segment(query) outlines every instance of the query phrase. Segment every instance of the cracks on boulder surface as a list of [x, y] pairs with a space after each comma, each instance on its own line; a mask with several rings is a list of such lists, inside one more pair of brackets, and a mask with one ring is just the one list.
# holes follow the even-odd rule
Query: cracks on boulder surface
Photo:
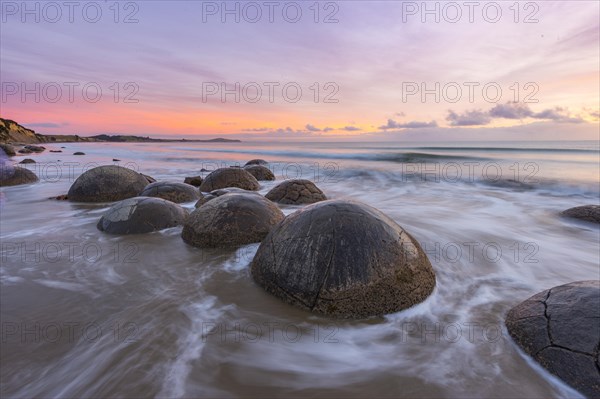
[[547, 313], [548, 309], [547, 301], [549, 298], [552, 290], [550, 289], [542, 302], [544, 306], [544, 316], [546, 319], [546, 325], [548, 338], [551, 345], [554, 345], [551, 333], [550, 326], [550, 318]]
[[[327, 265], [325, 274], [318, 291], [314, 301], [310, 308], [312, 311], [315, 307], [319, 299], [324, 286], [329, 277], [330, 272], [337, 246], [336, 240], [335, 221], [332, 224], [332, 241], [333, 247], [330, 258]], [[337, 208], [336, 211], [337, 214]]]

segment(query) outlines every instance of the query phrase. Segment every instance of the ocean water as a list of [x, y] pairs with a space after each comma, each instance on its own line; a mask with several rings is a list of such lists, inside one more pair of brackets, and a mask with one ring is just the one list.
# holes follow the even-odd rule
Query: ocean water
[[[540, 398], [581, 396], [522, 355], [507, 334], [503, 321], [508, 309], [541, 290], [573, 281], [600, 278], [599, 226], [561, 218], [558, 212], [574, 206], [599, 203], [599, 142], [447, 143], [242, 143], [66, 143], [46, 146], [64, 152], [27, 155], [38, 163], [26, 166], [42, 178], [38, 184], [1, 188], [0, 302], [1, 320], [0, 394], [4, 397], [381, 397]], [[402, 312], [360, 321], [335, 320], [298, 310], [267, 294], [253, 283], [247, 268], [259, 244], [224, 250], [202, 250], [186, 245], [180, 237], [181, 227], [144, 235], [111, 237], [96, 230], [96, 223], [109, 204], [78, 204], [47, 199], [65, 193], [81, 171], [103, 164], [121, 164], [162, 180], [183, 181], [183, 177], [201, 174], [200, 170], [244, 163], [251, 158], [267, 158], [278, 181], [261, 183], [263, 194], [284, 178], [313, 179], [329, 198], [362, 201], [389, 215], [421, 242], [438, 276], [435, 291], [425, 302]], [[283, 206], [286, 215], [300, 208]], [[72, 156], [74, 151], [84, 151], [86, 156]]]

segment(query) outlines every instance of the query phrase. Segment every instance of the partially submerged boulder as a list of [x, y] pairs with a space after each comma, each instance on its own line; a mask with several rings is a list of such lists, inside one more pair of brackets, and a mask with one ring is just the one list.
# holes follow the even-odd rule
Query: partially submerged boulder
[[341, 318], [362, 318], [400, 311], [423, 301], [429, 296], [435, 285], [435, 276], [431, 264], [417, 241], [391, 219], [372, 207], [356, 202], [333, 200], [310, 205], [288, 216], [283, 222], [276, 226], [262, 242], [251, 264], [251, 273], [255, 281], [268, 292], [290, 304], [315, 312]]
[[236, 193], [230, 193], [214, 199], [193, 211], [186, 220], [182, 233], [182, 237], [185, 242], [191, 245], [204, 248], [237, 246], [261, 241], [277, 223], [283, 220], [284, 216], [280, 209], [270, 201], [259, 195]]
[[537, 294], [519, 304], [510, 310], [506, 318], [506, 325], [509, 333], [516, 343], [529, 355], [546, 369], [585, 395], [591, 398], [600, 397], [600, 356], [599, 352], [600, 336], [600, 280], [575, 282], [555, 287]]
[[243, 166], [256, 165], [267, 165], [268, 163], [266, 160], [262, 159], [253, 159], [249, 161]]
[[160, 198], [142, 197], [134, 197], [119, 202], [115, 204], [102, 216], [97, 225], [98, 230], [111, 234], [138, 234], [151, 232], [181, 225], [187, 216], [185, 209], [175, 203]]
[[247, 171], [241, 168], [220, 168], [208, 174], [200, 186], [200, 191], [205, 192], [209, 192], [218, 189], [230, 187], [237, 187], [246, 190], [257, 191], [260, 187], [258, 181]]
[[600, 205], [585, 205], [571, 208], [561, 212], [561, 215], [567, 217], [589, 222], [594, 223], [600, 223]]
[[0, 187], [20, 185], [33, 183], [39, 180], [35, 173], [27, 169], [10, 165], [8, 164], [0, 163]]
[[226, 194], [235, 193], [247, 194], [256, 195], [260, 195], [258, 192], [245, 190], [235, 187], [230, 187], [211, 191], [210, 193], [205, 194], [201, 194], [201, 198], [196, 202], [195, 207], [197, 208], [203, 205], [207, 202], [211, 200]]
[[[6, 156], [15, 156], [16, 154], [15, 149], [12, 145], [3, 143], [0, 143], [0, 150], [3, 151]], [[1, 151], [0, 154], [1, 156]]]
[[201, 194], [197, 188], [189, 184], [174, 182], [156, 182], [148, 185], [139, 195], [149, 197], [156, 197], [168, 200], [177, 203], [196, 201], [201, 197]]
[[104, 165], [88, 170], [78, 177], [70, 188], [67, 195], [70, 201], [77, 202], [106, 202], [117, 201], [137, 196], [147, 185], [148, 181], [145, 176], [133, 170], [115, 165]]
[[254, 176], [258, 181], [271, 181], [275, 180], [275, 176], [272, 171], [268, 168], [262, 165], [250, 165], [243, 168]]
[[190, 177], [185, 177], [184, 182], [184, 183], [189, 184], [193, 186], [198, 187], [202, 184], [203, 180], [202, 176], [194, 176]]
[[30, 158], [26, 158], [24, 159], [20, 162], [18, 163], [21, 164], [31, 164], [36, 163], [36, 161]]
[[298, 205], [303, 204], [310, 204], [326, 200], [328, 199], [323, 192], [311, 181], [304, 179], [290, 179], [283, 182], [271, 189], [265, 196], [269, 200], [282, 204]]

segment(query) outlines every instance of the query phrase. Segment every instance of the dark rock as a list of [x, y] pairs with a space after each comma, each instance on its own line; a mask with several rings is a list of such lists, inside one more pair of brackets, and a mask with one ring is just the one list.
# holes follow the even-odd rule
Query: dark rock
[[588, 397], [600, 397], [600, 370], [598, 362], [600, 338], [600, 281], [594, 280], [569, 283], [538, 293], [510, 310], [506, 318], [508, 332], [519, 346], [545, 368]]
[[113, 205], [101, 218], [97, 225], [98, 229], [110, 234], [134, 234], [147, 233], [181, 225], [187, 216], [185, 209], [174, 203], [160, 198], [140, 197], [134, 197], [119, 202]]
[[148, 183], [155, 183], [156, 181], [156, 179], [150, 176], [143, 174], [141, 175], [146, 179]]
[[270, 181], [275, 180], [275, 176], [272, 171], [268, 168], [262, 165], [250, 165], [243, 168], [254, 176], [258, 181]]
[[302, 204], [309, 204], [325, 200], [327, 199], [324, 193], [311, 181], [303, 179], [291, 179], [283, 182], [271, 189], [265, 196], [268, 199], [278, 203], [295, 205]]
[[28, 158], [24, 159], [20, 162], [18, 163], [21, 164], [31, 164], [36, 163], [36, 161], [32, 159]]
[[197, 208], [203, 205], [207, 202], [211, 200], [226, 194], [235, 193], [247, 194], [258, 195], [260, 196], [260, 194], [254, 191], [250, 191], [242, 189], [235, 187], [230, 187], [222, 189], [214, 190], [209, 193], [202, 195], [195, 205], [196, 209]]
[[25, 154], [30, 154], [34, 152], [26, 148], [24, 148], [19, 150], [18, 149], [18, 153]]
[[562, 212], [561, 211], [561, 215], [566, 217], [573, 218], [589, 222], [596, 223], [600, 223], [600, 205], [585, 205], [568, 209]]
[[202, 184], [203, 180], [202, 176], [195, 176], [191, 177], [185, 177], [184, 182], [184, 183], [189, 184], [193, 186], [198, 187]]
[[13, 146], [8, 144], [0, 143], [0, 150], [1, 150], [8, 156], [15, 156], [16, 154], [15, 150]]
[[46, 148], [42, 146], [30, 145], [26, 145], [24, 148], [33, 152], [39, 153], [44, 151], [45, 149]]
[[62, 153], [62, 150], [50, 150], [51, 153]]
[[83, 152], [76, 152], [72, 155], [79, 155], [77, 156], [83, 155], [87, 155]]
[[62, 195], [60, 195], [55, 197], [51, 197], [48, 199], [59, 200], [68, 200], [68, 195], [64, 194]]
[[378, 210], [362, 203], [334, 200], [311, 205], [290, 215], [270, 232], [262, 242], [251, 264], [251, 273], [255, 281], [268, 292], [289, 303], [304, 309], [341, 318], [362, 318], [400, 311], [423, 301], [430, 295], [435, 285], [435, 276], [431, 264], [417, 241], [392, 220]]
[[156, 197], [168, 200], [177, 203], [181, 203], [195, 201], [200, 198], [201, 194], [197, 188], [189, 184], [173, 182], [156, 182], [148, 185], [140, 194], [140, 196], [152, 197]]
[[20, 185], [33, 183], [39, 180], [35, 173], [25, 168], [17, 167], [7, 164], [0, 164], [0, 187]]
[[87, 171], [77, 178], [69, 190], [68, 195], [70, 201], [79, 202], [106, 202], [117, 201], [137, 196], [149, 183], [145, 176], [133, 170], [115, 165], [104, 165]]
[[119, 162], [122, 160], [118, 159], [114, 159], [113, 157], [112, 161], [115, 162]]
[[284, 216], [277, 206], [259, 195], [236, 193], [230, 193], [214, 199], [193, 211], [186, 220], [182, 233], [182, 237], [185, 242], [191, 245], [203, 248], [237, 246], [261, 241], [277, 223], [283, 220]]
[[248, 190], [255, 191], [260, 188], [258, 181], [248, 172], [240, 168], [220, 168], [207, 175], [200, 187], [200, 191], [207, 192], [223, 188], [232, 187], [236, 187]]
[[266, 160], [262, 159], [253, 159], [249, 161], [245, 164], [245, 166], [254, 165], [265, 165], [269, 163]]
[[210, 171], [204, 168], [203, 168], [199, 171], [202, 172], [208, 172]]

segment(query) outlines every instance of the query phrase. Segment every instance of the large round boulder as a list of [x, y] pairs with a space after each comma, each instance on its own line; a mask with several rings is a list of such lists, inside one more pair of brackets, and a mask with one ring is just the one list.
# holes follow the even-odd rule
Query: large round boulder
[[245, 166], [254, 165], [267, 165], [268, 163], [266, 160], [262, 159], [253, 159], [249, 161], [245, 164]]
[[254, 176], [258, 181], [270, 181], [275, 180], [275, 176], [272, 171], [268, 168], [262, 165], [250, 165], [243, 168]]
[[115, 165], [104, 165], [88, 170], [78, 177], [70, 188], [68, 194], [69, 201], [80, 202], [106, 202], [117, 201], [137, 196], [148, 184], [148, 180], [141, 174], [133, 170]]
[[208, 174], [200, 186], [200, 191], [205, 192], [209, 192], [218, 189], [230, 187], [237, 187], [246, 190], [257, 191], [260, 187], [258, 181], [247, 171], [241, 168], [220, 168]]
[[568, 209], [562, 212], [561, 215], [567, 217], [581, 220], [594, 223], [600, 223], [600, 205], [585, 205]]
[[146, 197], [134, 197], [119, 202], [115, 204], [102, 216], [97, 225], [98, 230], [111, 234], [138, 234], [161, 230], [167, 228], [174, 227], [183, 224], [187, 214], [186, 210], [180, 206], [172, 202], [160, 198]]
[[362, 203], [336, 200], [331, 200], [311, 205], [290, 215], [270, 232], [262, 242], [251, 264], [251, 273], [255, 281], [268, 292], [290, 304], [315, 312], [341, 318], [362, 318], [400, 311], [421, 302], [429, 296], [435, 285], [435, 276], [431, 264], [417, 241], [391, 219], [379, 211]]
[[600, 280], [575, 282], [555, 287], [537, 294], [512, 308], [507, 315], [506, 323], [509, 334], [522, 349], [546, 369], [588, 397], [593, 398], [600, 397], [600, 356], [599, 352], [600, 336]]
[[230, 193], [214, 199], [193, 211], [186, 220], [182, 233], [182, 237], [185, 242], [194, 246], [206, 248], [235, 246], [259, 242], [263, 240], [272, 228], [285, 217], [277, 206], [260, 195], [237, 193]]
[[0, 163], [0, 187], [20, 185], [33, 183], [39, 180], [35, 173], [27, 169], [7, 164]]
[[278, 203], [283, 204], [297, 205], [302, 204], [310, 204], [322, 201], [327, 200], [325, 194], [311, 181], [303, 179], [291, 179], [283, 182], [271, 189], [265, 196], [266, 198]]
[[162, 198], [177, 203], [181, 203], [195, 201], [201, 197], [201, 194], [197, 188], [189, 184], [174, 182], [156, 182], [148, 185], [139, 195], [142, 196]]

